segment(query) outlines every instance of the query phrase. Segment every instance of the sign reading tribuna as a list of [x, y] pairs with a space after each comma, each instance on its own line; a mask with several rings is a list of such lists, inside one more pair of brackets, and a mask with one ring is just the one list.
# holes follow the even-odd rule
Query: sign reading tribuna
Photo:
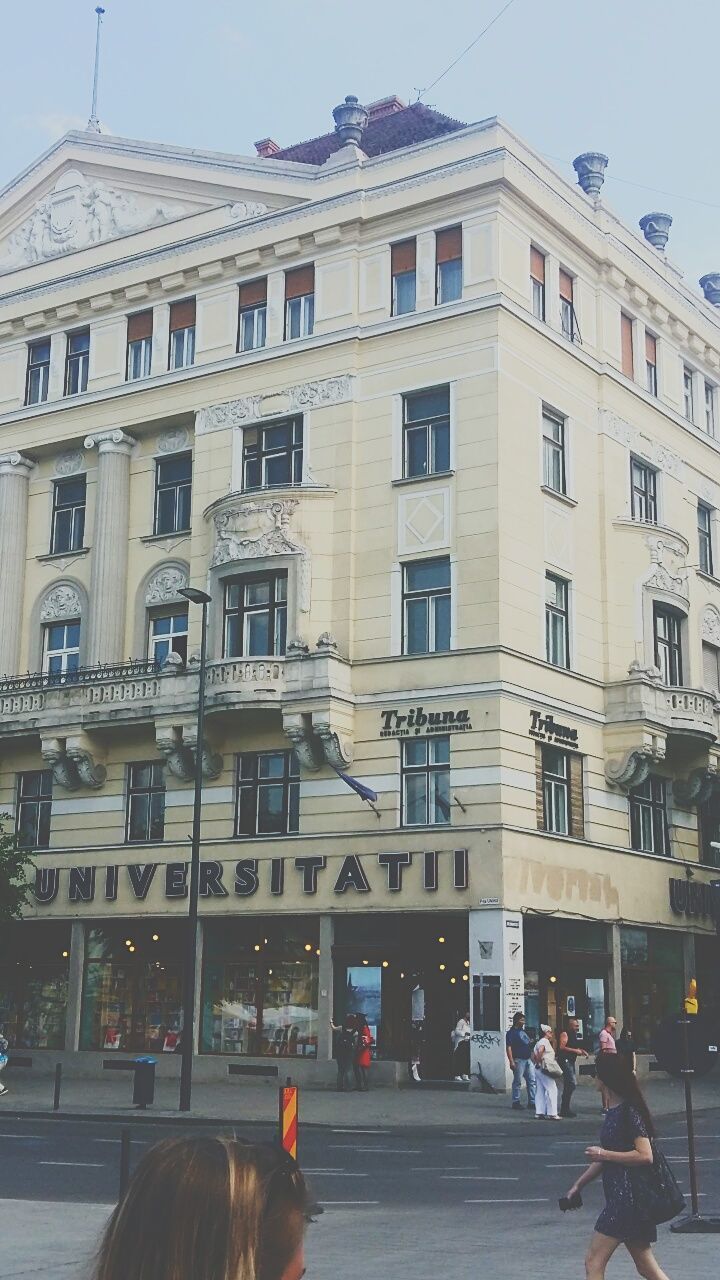
[[395, 708], [381, 712], [381, 738], [394, 738], [420, 735], [453, 733], [472, 730], [469, 709], [451, 710], [425, 711], [422, 704], [403, 713]]
[[[97, 897], [107, 902], [116, 902], [122, 879], [136, 900], [144, 901], [157, 878], [161, 878], [165, 899], [182, 899], [188, 896], [189, 863], [171, 862], [166, 864], [150, 863], [100, 867], [82, 866], [62, 869], [44, 866], [36, 870], [33, 892], [38, 903], [46, 905], [56, 901], [62, 885], [70, 903], [93, 902]], [[355, 854], [346, 855], [332, 870], [332, 892], [338, 896], [351, 892], [370, 894], [375, 876], [368, 865], [373, 860], [389, 892], [402, 892], [405, 872], [417, 860], [421, 863], [422, 886], [428, 893], [438, 890], [441, 872], [450, 875], [453, 889], [467, 890], [469, 879], [468, 849], [456, 849], [448, 852], [381, 852], [373, 859]], [[199, 892], [202, 898], [237, 896], [247, 898], [255, 895], [264, 884], [272, 896], [283, 896], [286, 886], [286, 864], [290, 863], [297, 876], [296, 885], [304, 895], [316, 895], [320, 879], [328, 872], [328, 858], [322, 854], [291, 859], [279, 858], [265, 859], [249, 858], [238, 860], [234, 865], [229, 885], [225, 881], [225, 865], [215, 860], [201, 862]]]

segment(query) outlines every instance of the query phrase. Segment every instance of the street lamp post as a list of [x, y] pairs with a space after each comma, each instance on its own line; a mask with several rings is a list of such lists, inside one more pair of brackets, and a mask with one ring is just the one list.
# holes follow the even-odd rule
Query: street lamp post
[[188, 928], [185, 952], [179, 1110], [189, 1112], [191, 1105], [192, 1072], [195, 1024], [195, 995], [197, 956], [197, 931], [199, 888], [202, 787], [202, 757], [204, 737], [205, 681], [207, 638], [207, 610], [212, 598], [207, 593], [188, 587], [179, 591], [187, 600], [202, 607], [200, 662], [198, 676], [197, 726], [195, 760], [188, 919]]

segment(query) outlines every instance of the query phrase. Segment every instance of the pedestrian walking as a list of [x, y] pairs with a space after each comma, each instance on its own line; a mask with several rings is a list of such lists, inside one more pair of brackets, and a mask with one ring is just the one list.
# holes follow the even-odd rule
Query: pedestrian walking
[[371, 1063], [371, 1048], [374, 1042], [364, 1014], [356, 1014], [356, 1020], [357, 1038], [355, 1050], [354, 1064], [355, 1086], [357, 1091], [368, 1091], [369, 1085], [369, 1071]]
[[352, 1087], [352, 1071], [354, 1063], [358, 1034], [354, 1015], [348, 1015], [341, 1024], [337, 1025], [331, 1021], [330, 1025], [334, 1035], [334, 1055], [337, 1066], [337, 1082], [336, 1087], [338, 1091], [350, 1091]]
[[669, 1280], [652, 1253], [652, 1245], [657, 1239], [657, 1223], [675, 1216], [683, 1207], [683, 1198], [664, 1158], [653, 1141], [654, 1133], [652, 1118], [635, 1076], [623, 1055], [609, 1053], [598, 1056], [596, 1086], [605, 1090], [610, 1104], [600, 1135], [600, 1145], [587, 1147], [586, 1154], [592, 1162], [568, 1192], [568, 1200], [578, 1196], [584, 1186], [601, 1175], [606, 1204], [596, 1223], [585, 1260], [587, 1280], [604, 1280], [607, 1264], [621, 1244], [627, 1249], [639, 1274], [647, 1280]]
[[558, 1109], [558, 1079], [562, 1078], [562, 1070], [557, 1061], [551, 1027], [546, 1024], [541, 1024], [542, 1036], [536, 1045], [533, 1054], [536, 1070], [536, 1082], [537, 1086], [535, 1112], [537, 1119], [546, 1119], [559, 1120]]
[[527, 1109], [535, 1110], [536, 1092], [536, 1072], [532, 1057], [532, 1043], [525, 1029], [525, 1014], [517, 1011], [513, 1017], [512, 1026], [506, 1034], [506, 1055], [513, 1076], [512, 1085], [512, 1109], [522, 1110], [521, 1095], [522, 1083], [524, 1079], [527, 1093]]
[[561, 1068], [563, 1080], [562, 1096], [560, 1106], [560, 1117], [565, 1118], [575, 1118], [575, 1114], [570, 1108], [572, 1096], [577, 1086], [576, 1070], [578, 1059], [582, 1056], [587, 1056], [587, 1052], [583, 1045], [578, 1018], [568, 1018], [566, 1029], [560, 1033], [558, 1044], [557, 1060]]
[[[4, 1070], [8, 1062], [8, 1052], [9, 1044], [7, 1039], [0, 1033], [0, 1073]], [[0, 1095], [6, 1094], [9, 1090], [0, 1078]]]
[[459, 1019], [452, 1033], [454, 1079], [458, 1082], [470, 1082], [470, 1051], [471, 1029], [469, 1010], [459, 1018]]
[[617, 1053], [626, 1058], [631, 1070], [636, 1072], [637, 1062], [634, 1040], [631, 1031], [628, 1027], [623, 1026], [616, 1044]]
[[141, 1159], [126, 1194], [113, 1213], [104, 1234], [94, 1272], [94, 1280], [214, 1280], [228, 1276], [236, 1280], [299, 1280], [304, 1274], [304, 1232], [312, 1206], [305, 1181], [295, 1160], [277, 1146], [244, 1143], [236, 1139], [196, 1136], [166, 1140], [152, 1147]]
[[[598, 1054], [596, 1058], [596, 1064], [601, 1055], [613, 1055], [617, 1054], [617, 1046], [615, 1037], [617, 1033], [617, 1023], [615, 1018], [610, 1014], [606, 1019], [605, 1023], [599, 1034], [599, 1041]], [[601, 1088], [602, 1105], [603, 1115], [608, 1111], [608, 1105], [606, 1091]]]

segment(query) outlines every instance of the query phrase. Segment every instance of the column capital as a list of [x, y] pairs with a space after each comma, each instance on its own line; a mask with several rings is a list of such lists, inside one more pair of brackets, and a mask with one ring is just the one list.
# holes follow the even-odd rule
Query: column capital
[[108, 453], [118, 453], [129, 456], [136, 440], [118, 428], [93, 433], [87, 436], [84, 441], [84, 447], [89, 450], [96, 446], [99, 454]]
[[19, 475], [28, 478], [33, 470], [35, 465], [34, 461], [17, 452], [0, 454], [0, 475]]

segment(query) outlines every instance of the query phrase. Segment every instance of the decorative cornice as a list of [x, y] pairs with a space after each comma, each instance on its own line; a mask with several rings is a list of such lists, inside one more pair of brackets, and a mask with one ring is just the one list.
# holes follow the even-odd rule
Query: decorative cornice
[[334, 405], [351, 400], [353, 396], [353, 377], [347, 373], [336, 377], [300, 384], [266, 395], [254, 395], [200, 409], [196, 416], [196, 434], [201, 435], [214, 431], [244, 425], [280, 414], [304, 412], [310, 409]]

